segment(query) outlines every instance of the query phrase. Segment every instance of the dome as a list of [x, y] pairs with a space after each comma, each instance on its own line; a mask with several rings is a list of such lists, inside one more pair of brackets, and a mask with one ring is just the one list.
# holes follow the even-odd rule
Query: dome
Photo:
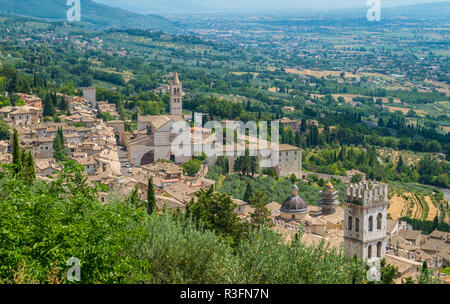
[[326, 188], [331, 190], [335, 188], [334, 187], [333, 185], [330, 181], [325, 185], [326, 187]]
[[281, 207], [280, 211], [284, 212], [293, 213], [304, 213], [309, 212], [309, 208], [306, 203], [302, 198], [297, 195], [293, 196], [292, 196], [285, 200]]

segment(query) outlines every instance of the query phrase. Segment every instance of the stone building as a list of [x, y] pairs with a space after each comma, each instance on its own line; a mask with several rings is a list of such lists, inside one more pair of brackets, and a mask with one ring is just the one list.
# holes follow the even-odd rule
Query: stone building
[[302, 175], [302, 150], [299, 148], [291, 145], [285, 144], [281, 144], [279, 147], [279, 161], [278, 165], [274, 168], [276, 173], [278, 176], [287, 177], [293, 174], [295, 174], [299, 179]]
[[160, 159], [170, 160], [178, 163], [183, 162], [187, 159], [184, 157], [178, 157], [172, 153], [171, 144], [178, 134], [173, 133], [172, 127], [175, 122], [184, 121], [181, 116], [159, 115], [154, 116], [140, 116], [138, 119], [138, 133], [135, 139], [129, 141], [127, 145], [129, 158], [130, 163], [134, 166], [143, 166], [154, 162]]
[[301, 127], [301, 121], [299, 120], [295, 120], [288, 118], [281, 118], [283, 119], [276, 120], [274, 121], [279, 123], [280, 128], [290, 128], [295, 132], [299, 132]]
[[124, 146], [126, 145], [126, 141], [127, 139], [125, 135], [125, 125], [123, 120], [115, 120], [107, 122], [107, 126], [113, 128], [116, 139], [118, 145], [122, 145]]
[[27, 106], [22, 106], [24, 107], [18, 107], [13, 111], [8, 114], [8, 117], [11, 119], [14, 126], [30, 126], [39, 123], [41, 110], [37, 108], [35, 108]]
[[24, 100], [27, 105], [31, 107], [38, 108], [42, 108], [42, 99], [37, 96], [25, 94], [23, 93], [18, 93], [18, 96], [23, 100]]
[[365, 260], [374, 257], [384, 258], [386, 255], [386, 234], [387, 218], [388, 196], [388, 189], [387, 185], [376, 182], [364, 182], [366, 183], [351, 184], [346, 188], [344, 208], [345, 212], [345, 219], [344, 242], [347, 253], [350, 257], [355, 256]]
[[89, 87], [87, 88], [83, 88], [83, 98], [90, 102], [91, 105], [93, 109], [96, 109], [97, 107], [96, 92], [96, 88], [94, 87]]
[[183, 107], [182, 102], [183, 94], [182, 85], [179, 79], [178, 74], [179, 73], [175, 72], [173, 80], [171, 84], [170, 85], [170, 114], [174, 116], [177, 116], [182, 117], [182, 109]]

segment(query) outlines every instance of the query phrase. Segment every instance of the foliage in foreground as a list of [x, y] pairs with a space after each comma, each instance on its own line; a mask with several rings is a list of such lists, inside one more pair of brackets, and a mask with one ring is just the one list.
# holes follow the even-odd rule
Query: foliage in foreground
[[[281, 236], [265, 228], [251, 228], [241, 240], [236, 244], [212, 231], [215, 227], [207, 228], [187, 217], [165, 211], [162, 215], [148, 214], [145, 206], [115, 199], [103, 206], [96, 198], [96, 189], [89, 188], [79, 166], [67, 162], [65, 169], [55, 181], [48, 185], [39, 181], [28, 187], [16, 178], [11, 168], [4, 166], [0, 172], [0, 256], [0, 283], [67, 283], [66, 274], [69, 268], [66, 263], [69, 258], [76, 257], [81, 260], [81, 283], [324, 283], [365, 283], [365, 266], [360, 260], [347, 258], [340, 249], [327, 250], [324, 244], [307, 247], [296, 238], [287, 245]], [[201, 195], [207, 201], [212, 198], [205, 192]]]

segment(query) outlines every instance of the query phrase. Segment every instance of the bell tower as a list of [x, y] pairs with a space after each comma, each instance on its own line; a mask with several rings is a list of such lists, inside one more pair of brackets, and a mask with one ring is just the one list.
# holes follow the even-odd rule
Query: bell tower
[[355, 254], [358, 258], [365, 260], [372, 258], [385, 258], [386, 252], [386, 229], [388, 201], [388, 185], [377, 182], [364, 182], [366, 183], [352, 184], [345, 189], [344, 218], [345, 222], [344, 239], [344, 246], [348, 255], [352, 258]]
[[175, 71], [173, 80], [170, 86], [170, 114], [174, 116], [178, 116], [182, 117], [182, 100], [183, 96], [182, 85], [179, 79], [177, 71], [176, 73]]

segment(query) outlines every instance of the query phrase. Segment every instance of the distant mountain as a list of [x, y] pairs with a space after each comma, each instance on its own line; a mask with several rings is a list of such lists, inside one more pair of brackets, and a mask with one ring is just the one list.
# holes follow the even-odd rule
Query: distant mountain
[[383, 14], [388, 17], [396, 17], [394, 16], [403, 17], [417, 18], [426, 17], [437, 17], [450, 18], [450, 0], [445, 2], [431, 3], [426, 3], [414, 5], [406, 6], [399, 7], [387, 8], [383, 10]]
[[[197, 13], [199, 12], [204, 13], [221, 10], [222, 4], [214, 5], [214, 0], [92, 0], [95, 2], [106, 4], [113, 7], [117, 7], [135, 12], [144, 13], [164, 14], [179, 13]], [[231, 0], [220, 0], [225, 3]]]
[[[276, 1], [270, 0], [93, 0], [93, 1], [137, 12], [164, 14], [169, 15], [173, 13], [189, 14], [190, 13], [218, 13], [222, 12], [255, 14], [266, 13], [277, 13], [281, 11], [285, 12], [300, 13], [306, 10], [316, 10], [329, 11], [347, 9], [367, 9], [366, 1], [362, 0], [347, 0], [343, 1], [329, 0], [316, 0], [312, 1], [302, 0], [280, 0]], [[421, 3], [428, 3], [442, 1], [446, 0], [382, 0], [382, 9], [388, 9], [392, 7], [407, 6], [412, 6], [412, 9], [419, 8], [414, 6]], [[431, 12], [427, 10], [426, 13]]]
[[[179, 30], [176, 25], [161, 16], [153, 15], [143, 15], [117, 8], [112, 7], [89, 0], [81, 0], [81, 20], [82, 24], [98, 27], [117, 28], [131, 28], [161, 30], [168, 32], [178, 32]], [[0, 12], [16, 15], [26, 16], [53, 21], [66, 21], [66, 13], [69, 8], [66, 4], [66, 0], [0, 0]]]

